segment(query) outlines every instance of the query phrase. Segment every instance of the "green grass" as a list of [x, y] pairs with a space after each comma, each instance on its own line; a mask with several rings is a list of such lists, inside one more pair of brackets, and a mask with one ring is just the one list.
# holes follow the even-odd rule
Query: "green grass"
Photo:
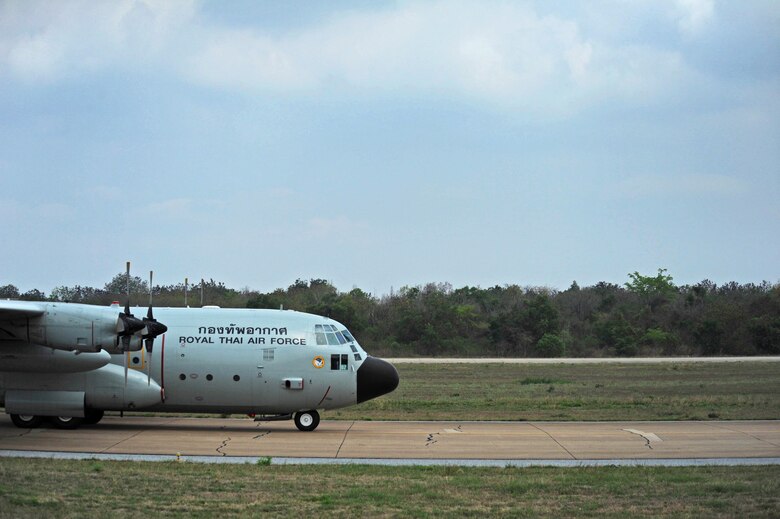
[[328, 466], [213, 465], [171, 462], [163, 463], [51, 460], [0, 458], [0, 517], [146, 517], [279, 516], [329, 515], [344, 516], [455, 516], [526, 517], [534, 516], [593, 517], [662, 516], [674, 515], [718, 517], [751, 516], [775, 516], [780, 508], [780, 466], [703, 467], [504, 468]]
[[326, 412], [325, 418], [389, 420], [687, 420], [780, 419], [780, 363], [739, 362], [733, 363], [632, 364], [565, 364], [545, 365], [487, 364], [397, 364], [401, 383], [395, 392], [351, 408]]

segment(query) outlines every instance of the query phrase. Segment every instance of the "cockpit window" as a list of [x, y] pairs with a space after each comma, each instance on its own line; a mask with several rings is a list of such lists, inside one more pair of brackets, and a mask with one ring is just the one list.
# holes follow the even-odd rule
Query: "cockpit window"
[[314, 326], [317, 346], [331, 345], [329, 346], [336, 346], [355, 342], [354, 337], [345, 329], [340, 331], [333, 325], [327, 324], [321, 325], [319, 324]]
[[323, 325], [315, 325], [315, 328], [316, 342], [318, 346], [327, 345], [327, 341], [326, 336], [323, 330]]

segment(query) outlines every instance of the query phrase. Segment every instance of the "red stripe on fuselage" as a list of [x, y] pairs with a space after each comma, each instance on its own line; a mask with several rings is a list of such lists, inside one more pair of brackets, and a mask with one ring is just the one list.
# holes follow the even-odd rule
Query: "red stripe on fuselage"
[[161, 367], [160, 381], [161, 389], [161, 397], [163, 404], [165, 400], [164, 385], [164, 363], [165, 341], [165, 334], [162, 336], [161, 355], [160, 363]]

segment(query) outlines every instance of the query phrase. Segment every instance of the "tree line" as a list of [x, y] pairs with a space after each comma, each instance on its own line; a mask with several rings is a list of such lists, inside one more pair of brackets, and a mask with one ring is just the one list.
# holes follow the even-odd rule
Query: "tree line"
[[[188, 287], [188, 306], [204, 304], [231, 307], [290, 309], [328, 316], [345, 324], [367, 350], [376, 355], [399, 356], [600, 357], [614, 356], [747, 355], [780, 354], [780, 284], [727, 283], [719, 286], [707, 279], [694, 285], [676, 286], [667, 271], [660, 268], [656, 275], [628, 274], [628, 281], [621, 285], [604, 282], [582, 288], [574, 281], [567, 290], [513, 285], [453, 288], [448, 282], [406, 287], [379, 298], [358, 288], [342, 293], [324, 279], [297, 280], [291, 286], [266, 293], [232, 289], [212, 279]], [[102, 305], [125, 300], [126, 274], [119, 273], [101, 289], [79, 286], [55, 288], [48, 297], [37, 289], [20, 294], [14, 285], [0, 286], [0, 298], [78, 302]], [[185, 285], [154, 285], [154, 306], [184, 306]], [[143, 306], [148, 300], [148, 283], [137, 277], [131, 277], [131, 303]]]

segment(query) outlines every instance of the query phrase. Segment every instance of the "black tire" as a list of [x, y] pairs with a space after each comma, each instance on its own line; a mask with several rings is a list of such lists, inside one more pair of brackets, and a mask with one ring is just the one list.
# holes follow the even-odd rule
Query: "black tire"
[[43, 422], [43, 417], [35, 415], [29, 415], [11, 414], [10, 416], [12, 421], [14, 425], [20, 428], [36, 428], [40, 426]]
[[104, 415], [104, 410], [90, 409], [85, 409], [85, 415], [83, 423], [85, 425], [94, 425], [98, 423], [102, 419]]
[[55, 416], [50, 418], [51, 422], [55, 428], [62, 429], [75, 429], [79, 427], [84, 422], [84, 418], [80, 417]]
[[309, 411], [299, 412], [294, 415], [294, 421], [297, 428], [301, 431], [307, 432], [315, 430], [319, 424], [320, 420], [319, 413], [315, 410], [311, 410]]

